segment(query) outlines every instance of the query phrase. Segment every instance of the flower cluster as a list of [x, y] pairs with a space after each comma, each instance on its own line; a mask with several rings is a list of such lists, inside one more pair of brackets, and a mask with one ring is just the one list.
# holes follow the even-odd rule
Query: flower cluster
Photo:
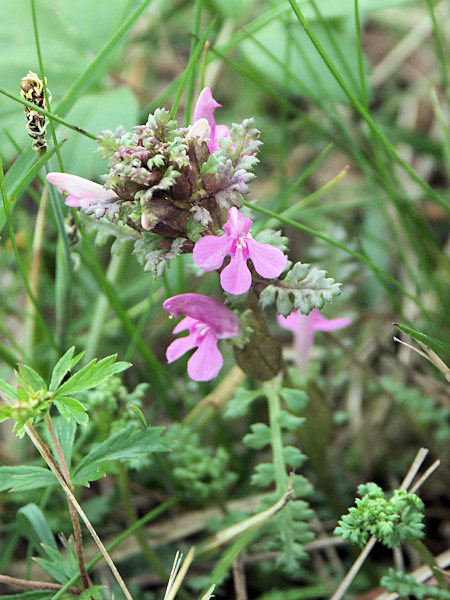
[[[208, 87], [200, 95], [194, 110], [194, 122], [190, 128], [179, 128], [163, 108], [150, 115], [146, 124], [136, 126], [129, 132], [120, 127], [115, 131], [103, 131], [98, 138], [100, 156], [108, 160], [109, 171], [104, 177], [104, 186], [70, 174], [51, 173], [46, 177], [62, 193], [68, 193], [65, 203], [99, 219], [105, 217], [112, 222], [124, 224], [140, 233], [140, 238], [135, 245], [135, 253], [144, 260], [144, 269], [159, 276], [167, 262], [181, 253], [192, 252], [194, 262], [205, 271], [219, 270], [221, 286], [225, 292], [238, 296], [237, 306], [241, 308], [241, 319], [220, 301], [201, 294], [187, 293], [167, 299], [162, 307], [174, 316], [184, 316], [172, 332], [188, 331], [188, 335], [172, 342], [167, 349], [167, 359], [170, 364], [193, 348], [197, 348], [188, 362], [188, 374], [195, 381], [213, 380], [221, 369], [223, 360], [217, 344], [220, 339], [234, 339], [236, 361], [249, 375], [265, 380], [279, 371], [281, 364], [281, 347], [271, 335], [257, 302], [263, 289], [270, 288], [265, 301], [277, 295], [282, 314], [291, 302], [287, 297], [294, 295], [293, 307], [307, 313], [339, 292], [339, 285], [321, 275], [308, 275], [309, 266], [297, 263], [282, 282], [278, 279], [289, 263], [285, 251], [285, 238], [267, 230], [263, 241], [254, 239], [250, 232], [252, 220], [239, 211], [243, 195], [247, 194], [261, 141], [251, 118], [229, 128], [215, 123], [214, 112], [219, 106]], [[304, 318], [303, 348], [299, 347], [299, 355], [308, 355], [315, 329], [330, 330], [348, 324], [347, 318], [328, 322], [315, 309], [308, 317], [298, 317], [299, 323]], [[293, 314], [280, 324], [289, 328], [297, 317]]]

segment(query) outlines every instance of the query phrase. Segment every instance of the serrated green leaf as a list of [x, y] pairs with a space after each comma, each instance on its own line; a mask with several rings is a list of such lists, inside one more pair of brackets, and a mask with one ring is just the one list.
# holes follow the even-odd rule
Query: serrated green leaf
[[101, 585], [92, 585], [81, 593], [78, 598], [80, 600], [90, 600], [91, 598], [94, 600], [100, 600], [102, 596], [100, 592], [101, 592], [101, 590], [105, 589], [105, 586]]
[[3, 394], [11, 399], [17, 400], [17, 390], [5, 381], [4, 380], [0, 378], [0, 390]]
[[251, 477], [251, 483], [256, 486], [265, 488], [270, 486], [274, 482], [275, 476], [274, 467], [272, 463], [259, 463], [255, 468], [255, 473]]
[[336, 283], [332, 278], [326, 277], [326, 271], [298, 262], [293, 266], [284, 279], [266, 287], [262, 292], [260, 296], [260, 301], [263, 307], [276, 303], [276, 308], [278, 313], [286, 317], [294, 310], [300, 310], [301, 313], [306, 315], [310, 313], [313, 308], [322, 308], [326, 301], [331, 302], [340, 292], [341, 283]]
[[421, 342], [431, 349], [439, 353], [443, 353], [450, 356], [450, 344], [438, 339], [413, 329], [405, 325], [397, 324], [396, 326], [402, 331], [406, 333], [415, 339]]
[[252, 433], [246, 435], [243, 440], [244, 444], [249, 447], [255, 449], [260, 449], [269, 444], [270, 444], [271, 438], [270, 428], [266, 424], [260, 423], [256, 423], [251, 426]]
[[307, 458], [299, 449], [293, 446], [286, 446], [282, 449], [284, 461], [294, 469], [300, 468], [304, 463]]
[[72, 397], [68, 396], [64, 396], [60, 397], [54, 397], [54, 404], [58, 410], [62, 417], [69, 420], [73, 418], [78, 424], [84, 425], [88, 422], [89, 418], [87, 412], [87, 410], [81, 402]]
[[295, 431], [300, 428], [306, 418], [296, 416], [286, 411], [281, 410], [279, 416], [279, 425], [283, 428], [289, 431]]
[[23, 364], [20, 364], [16, 373], [16, 378], [19, 384], [21, 384], [25, 389], [29, 386], [35, 391], [43, 390], [47, 390], [47, 384], [43, 379], [35, 370], [28, 366]]
[[89, 453], [78, 465], [74, 470], [72, 480], [74, 484], [87, 485], [89, 481], [93, 481], [103, 476], [105, 472], [106, 463], [118, 460], [126, 460], [147, 455], [153, 452], [163, 452], [168, 450], [171, 441], [167, 438], [160, 438], [165, 428], [161, 427], [149, 427], [144, 430], [130, 424], [128, 427], [112, 436]]
[[18, 510], [17, 515], [17, 519], [21, 527], [22, 532], [33, 544], [36, 550], [42, 555], [43, 550], [41, 544], [44, 544], [57, 550], [57, 546], [52, 532], [40, 508], [35, 503], [30, 503]]
[[57, 481], [56, 477], [49, 469], [35, 466], [2, 466], [0, 469], [0, 492], [8, 490], [16, 492], [29, 490], [56, 485]]
[[90, 389], [96, 386], [112, 375], [122, 371], [130, 367], [132, 363], [122, 362], [115, 362], [118, 355], [112, 355], [104, 358], [97, 362], [96, 358], [86, 365], [66, 381], [57, 391], [58, 396], [69, 394], [73, 394]]
[[303, 411], [306, 407], [308, 403], [309, 399], [308, 395], [302, 390], [286, 388], [281, 388], [280, 393], [281, 396], [285, 402], [288, 409], [294, 413], [299, 413]]
[[59, 360], [55, 366], [53, 370], [50, 384], [49, 389], [51, 391], [55, 391], [71, 366], [71, 362], [74, 352], [75, 348], [73, 345]]
[[42, 550], [47, 556], [47, 558], [35, 558], [35, 562], [58, 582], [64, 584], [69, 579], [78, 573], [79, 573], [78, 565], [72, 561], [70, 562], [63, 557], [58, 550], [45, 544], [42, 544]]
[[261, 394], [261, 390], [247, 390], [243, 388], [239, 388], [232, 399], [227, 402], [224, 414], [225, 418], [235, 418], [243, 416], [248, 412], [250, 406]]

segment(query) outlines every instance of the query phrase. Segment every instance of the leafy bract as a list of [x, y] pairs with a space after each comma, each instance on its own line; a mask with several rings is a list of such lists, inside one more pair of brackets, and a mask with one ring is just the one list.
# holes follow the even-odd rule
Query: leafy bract
[[130, 425], [123, 430], [113, 435], [84, 457], [75, 469], [72, 478], [72, 483], [80, 485], [88, 485], [90, 481], [96, 480], [103, 476], [106, 469], [107, 463], [117, 460], [125, 460], [139, 457], [154, 452], [163, 452], [168, 450], [171, 441], [167, 438], [160, 438], [165, 428], [161, 427], [150, 427], [143, 429]]
[[339, 294], [341, 284], [326, 276], [326, 271], [298, 262], [292, 268], [283, 280], [279, 280], [265, 288], [260, 295], [260, 301], [264, 308], [275, 303], [277, 312], [286, 317], [294, 310], [299, 310], [303, 314], [308, 314], [315, 307], [321, 309], [326, 301], [331, 302], [333, 298]]

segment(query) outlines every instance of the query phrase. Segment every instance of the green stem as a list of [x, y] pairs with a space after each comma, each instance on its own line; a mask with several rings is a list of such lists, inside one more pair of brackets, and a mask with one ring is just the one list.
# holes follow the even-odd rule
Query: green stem
[[174, 119], [176, 115], [184, 90], [189, 80], [206, 42], [207, 39], [215, 24], [216, 20], [215, 17], [208, 26], [204, 34], [197, 44], [192, 52], [187, 65], [180, 80], [175, 96], [170, 113], [170, 118]]
[[[42, 253], [42, 247], [44, 236], [45, 215], [48, 197], [48, 188], [45, 187], [42, 194], [35, 223], [32, 246], [32, 252], [30, 268], [29, 272], [30, 288], [35, 296], [38, 297], [39, 287], [39, 277]], [[31, 358], [35, 339], [35, 315], [34, 308], [29, 298], [27, 300], [25, 323], [24, 342], [25, 354]]]
[[77, 126], [70, 123], [61, 117], [44, 109], [39, 107], [32, 103], [12, 93], [1, 87], [0, 88], [0, 93], [11, 99], [24, 105], [47, 117], [49, 120], [53, 120], [63, 125], [68, 128], [73, 130], [94, 140], [96, 140], [96, 136], [88, 132]]
[[[192, 32], [192, 36], [190, 48], [190, 54], [192, 55], [195, 50], [196, 42], [199, 36], [203, 0], [195, 0], [194, 13]], [[190, 76], [187, 88], [185, 112], [185, 126], [187, 127], [191, 122], [193, 97], [195, 89], [195, 69], [193, 69]]]
[[421, 540], [413, 540], [409, 539], [408, 542], [419, 554], [424, 562], [428, 565], [436, 579], [441, 589], [445, 590], [449, 589], [446, 579], [436, 561], [434, 556], [427, 547]]
[[[73, 527], [75, 543], [75, 548], [81, 577], [82, 581], [83, 589], [88, 589], [90, 586], [90, 580], [86, 569], [84, 556], [82, 534], [77, 512], [75, 507], [70, 498], [67, 497], [70, 515]], [[61, 447], [52, 423], [51, 417], [48, 411], [47, 411], [44, 418], [48, 430], [60, 464], [63, 475], [68, 486], [73, 489], [67, 464]]]
[[282, 433], [280, 423], [280, 412], [281, 412], [279, 392], [281, 381], [281, 376], [279, 375], [264, 384], [263, 388], [268, 401], [269, 417], [271, 436], [271, 443], [275, 476], [276, 490], [278, 494], [284, 493], [288, 484], [289, 480], [283, 455], [283, 446]]
[[0, 184], [5, 214], [9, 229], [11, 241], [13, 248], [17, 264], [29, 297], [36, 311], [36, 315], [45, 334], [54, 348], [57, 348], [54, 340], [43, 318], [37, 301], [30, 287], [25, 269], [21, 259], [17, 244], [9, 210], [9, 204], [6, 193], [3, 174], [3, 165], [0, 157]]
[[[84, 359], [86, 363], [93, 359], [97, 354], [97, 350], [103, 326], [107, 316], [108, 307], [110, 303], [109, 298], [103, 293], [97, 301], [92, 319], [89, 335], [86, 346], [86, 353]], [[121, 253], [112, 256], [106, 274], [106, 278], [111, 285], [115, 285], [126, 257], [126, 253], [122, 251]]]

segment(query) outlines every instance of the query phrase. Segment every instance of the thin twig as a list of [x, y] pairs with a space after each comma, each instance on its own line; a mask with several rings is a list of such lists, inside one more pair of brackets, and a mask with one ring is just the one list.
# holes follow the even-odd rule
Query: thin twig
[[408, 489], [421, 466], [427, 455], [429, 450], [425, 448], [420, 448], [413, 462], [403, 480], [400, 486], [400, 489], [408, 490]]
[[236, 600], [248, 600], [246, 585], [246, 581], [245, 574], [242, 561], [239, 558], [234, 561], [233, 566], [233, 575], [234, 587], [236, 596]]
[[[53, 590], [58, 591], [63, 587], [62, 584], [32, 580], [28, 580], [19, 578], [12, 577], [5, 575], [0, 575], [0, 582], [5, 584], [42, 590]], [[78, 588], [72, 587], [67, 590], [71, 594], [80, 595], [82, 592], [82, 590]]]
[[[67, 498], [68, 502], [69, 510], [74, 532], [75, 544], [75, 548], [81, 576], [83, 589], [88, 589], [91, 584], [88, 574], [86, 570], [83, 547], [83, 543], [81, 529], [76, 509], [70, 498]], [[54, 428], [49, 412], [45, 413], [45, 421], [59, 460], [62, 470], [63, 475], [68, 486], [73, 489], [67, 464]]]
[[439, 466], [440, 464], [440, 460], [438, 459], [429, 467], [411, 488], [409, 491], [411, 493], [416, 493], [417, 491], [423, 484]]
[[372, 536], [367, 543], [340, 584], [330, 600], [340, 600], [343, 596], [356, 575], [367, 557], [374, 546], [376, 542], [376, 538]]
[[32, 426], [25, 426], [25, 431], [49, 467], [55, 475], [66, 494], [74, 505], [78, 513], [84, 522], [120, 586], [125, 595], [128, 600], [133, 600], [132, 597], [115, 565], [99, 537], [86, 515], [67, 484], [57, 464], [54, 460], [52, 455], [48, 451], [45, 445]]

